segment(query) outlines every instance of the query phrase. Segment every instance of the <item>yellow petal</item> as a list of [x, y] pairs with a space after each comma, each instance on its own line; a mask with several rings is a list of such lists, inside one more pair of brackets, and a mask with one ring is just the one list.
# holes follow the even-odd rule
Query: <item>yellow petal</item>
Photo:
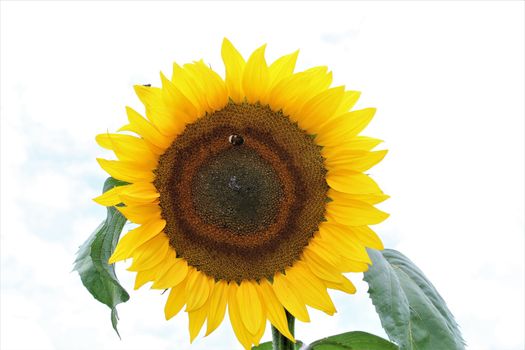
[[221, 77], [201, 61], [199, 61], [185, 66], [185, 68], [192, 72], [203, 84], [206, 98], [210, 108], [207, 112], [211, 113], [222, 108], [227, 104], [228, 100], [227, 89]]
[[264, 334], [266, 327], [266, 317], [263, 322], [262, 321], [258, 331], [257, 330], [256, 334], [252, 335], [251, 340], [254, 345], [257, 346], [260, 344], [260, 341], [262, 337]]
[[303, 91], [305, 100], [305, 102], [309, 99], [317, 95], [328, 88], [331, 84], [333, 79], [332, 72], [329, 72], [327, 66], [321, 66], [317, 67], [313, 67], [302, 72], [297, 74], [303, 74], [303, 77], [308, 80], [308, 89], [305, 91]]
[[341, 279], [339, 283], [335, 283], [327, 281], [324, 282], [327, 287], [333, 289], [339, 290], [350, 294], [354, 294], [356, 292], [356, 288], [355, 287], [350, 280], [348, 280], [345, 276], [341, 275]]
[[[336, 270], [343, 272], [361, 272], [366, 271], [370, 262], [371, 262], [369, 256], [361, 251], [357, 251], [357, 254], [349, 256], [345, 250], [347, 245], [343, 245], [336, 238], [331, 241], [326, 235], [324, 226], [321, 231], [324, 231], [316, 234], [304, 251], [313, 254], [317, 254], [320, 258], [328, 263], [332, 266], [337, 266]], [[363, 246], [356, 242], [350, 244], [357, 244], [358, 248], [353, 249], [363, 249]], [[331, 281], [323, 280], [327, 282]]]
[[127, 189], [125, 188], [129, 187], [129, 185], [126, 185], [122, 186], [116, 186], [109, 190], [105, 192], [101, 195], [93, 199], [95, 202], [104, 206], [113, 206], [118, 204], [122, 202], [122, 201], [120, 197], [121, 193]]
[[371, 264], [371, 261], [368, 262], [358, 261], [342, 256], [340, 258], [340, 262], [339, 266], [343, 272], [364, 272], [368, 270], [369, 264]]
[[198, 309], [203, 306], [208, 299], [211, 291], [209, 277], [203, 273], [191, 267], [188, 275], [188, 279], [186, 288], [187, 300], [187, 306], [186, 311], [193, 311]]
[[154, 173], [150, 170], [146, 170], [139, 166], [135, 163], [122, 161], [108, 160], [97, 158], [97, 161], [101, 167], [103, 169], [110, 175], [114, 178], [120, 180], [127, 182], [152, 182], [154, 179]]
[[282, 80], [292, 75], [294, 70], [299, 52], [298, 50], [290, 54], [283, 56], [278, 59], [269, 66], [269, 73], [270, 77], [269, 81], [270, 87], [274, 86]]
[[174, 251], [170, 252], [172, 253], [168, 253], [169, 258], [166, 259], [167, 261], [163, 263], [163, 266], [157, 270], [154, 285], [153, 283], [152, 288], [157, 289], [165, 289], [173, 287], [180, 283], [185, 279], [188, 274], [188, 266], [185, 260], [180, 258], [176, 258], [176, 255]]
[[190, 343], [194, 341], [194, 340], [198, 335], [203, 325], [209, 310], [209, 300], [205, 304], [198, 309], [193, 311], [188, 311], [189, 325], [190, 339]]
[[105, 133], [97, 135], [96, 138], [97, 143], [102, 147], [113, 151], [119, 160], [127, 161], [141, 165], [145, 169], [152, 169], [156, 167], [158, 159], [158, 156], [153, 153], [144, 140], [130, 135]]
[[306, 322], [310, 321], [309, 315], [304, 302], [301, 297], [299, 290], [297, 290], [291, 285], [286, 276], [278, 272], [274, 277], [273, 285], [272, 286], [275, 293], [278, 299], [285, 308], [294, 316], [301, 321]]
[[344, 94], [344, 87], [340, 86], [326, 90], [315, 96], [306, 102], [300, 110], [296, 119], [299, 125], [302, 129], [314, 134], [318, 133], [321, 126], [333, 117], [334, 114], [340, 104]]
[[323, 222], [319, 230], [321, 239], [324, 240], [333, 247], [333, 249], [343, 256], [359, 262], [372, 263], [365, 248], [346, 228], [347, 227], [335, 223]]
[[331, 72], [327, 72], [327, 67], [315, 67], [302, 72], [296, 73], [289, 77], [282, 80], [276, 85], [271, 90], [268, 97], [268, 103], [274, 110], [278, 110], [282, 109], [284, 113], [295, 121], [298, 113], [306, 102], [313, 97], [326, 90], [331, 83], [332, 79]]
[[335, 282], [339, 281], [340, 273], [334, 265], [327, 261], [311, 250], [304, 250], [302, 259], [307, 265], [310, 270], [318, 277], [323, 280]]
[[383, 201], [390, 197], [381, 192], [377, 193], [360, 194], [346, 193], [338, 191], [332, 188], [328, 190], [327, 196], [333, 200], [344, 205], [350, 204], [355, 201], [361, 201], [370, 204], [375, 204]]
[[338, 253], [333, 248], [332, 244], [326, 242], [320, 238], [320, 234], [318, 232], [310, 241], [308, 245], [305, 249], [305, 251], [310, 251], [314, 254], [316, 254], [325, 261], [334, 266], [339, 266], [340, 262], [340, 257]]
[[371, 121], [376, 111], [375, 107], [354, 111], [337, 116], [322, 126], [316, 137], [316, 142], [322, 145], [336, 145], [344, 142], [345, 139], [349, 139], [359, 134]]
[[329, 315], [333, 315], [336, 311], [335, 307], [322, 282], [306, 267], [302, 261], [297, 261], [292, 268], [287, 269], [286, 273], [290, 285], [297, 290], [301, 290], [301, 296], [305, 303], [316, 309], [323, 311]]
[[239, 307], [236, 294], [238, 287], [236, 282], [231, 282], [228, 286], [228, 311], [231, 325], [234, 332], [239, 342], [243, 345], [246, 350], [250, 350], [253, 343], [251, 339], [252, 337], [244, 325], [241, 318]]
[[359, 150], [370, 151], [382, 142], [382, 140], [364, 136], [357, 136], [350, 138], [346, 138], [342, 140], [330, 140], [325, 145], [326, 147], [337, 146], [340, 148], [348, 150]]
[[120, 132], [124, 130], [133, 132], [141, 136], [148, 142], [161, 149], [166, 149], [171, 143], [171, 139], [160, 132], [154, 125], [149, 122], [144, 118], [137, 112], [130, 107], [126, 107], [126, 111], [128, 118], [129, 124], [119, 129]]
[[144, 224], [130, 231], [120, 239], [114, 252], [110, 258], [108, 263], [112, 264], [118, 261], [126, 259], [132, 256], [132, 254], [136, 248], [161, 233], [167, 223], [163, 220], [154, 220]]
[[173, 108], [165, 103], [163, 89], [153, 87], [149, 87], [140, 85], [136, 85], [134, 88], [137, 95], [146, 108], [146, 116], [161, 133], [171, 138], [176, 134], [176, 132], [180, 127], [180, 122], [174, 112]]
[[151, 203], [144, 203], [137, 205], [120, 206], [116, 207], [127, 219], [134, 223], [138, 224], [142, 224], [156, 219], [160, 219], [161, 215], [161, 210], [157, 202]]
[[256, 288], [255, 282], [248, 281], [244, 280], [240, 285], [237, 292], [237, 300], [239, 307], [241, 318], [247, 330], [254, 336], [260, 328], [262, 323], [264, 322], [264, 316], [262, 306]]
[[370, 152], [366, 151], [352, 150], [354, 151], [339, 150], [335, 147], [324, 147], [321, 152], [325, 160], [325, 164], [336, 171], [351, 170], [349, 171], [361, 172], [366, 171], [381, 161], [385, 156], [387, 152], [386, 150]]
[[353, 107], [357, 102], [361, 94], [360, 92], [356, 91], [345, 91], [344, 96], [341, 102], [341, 103], [335, 113], [336, 116], [346, 113], [353, 108]]
[[349, 150], [339, 146], [335, 147], [327, 146], [323, 146], [321, 153], [325, 159], [325, 163], [332, 168], [343, 163], [357, 159], [369, 153], [370, 152], [359, 150]]
[[191, 71], [187, 69], [187, 64], [182, 67], [173, 62], [173, 68], [172, 81], [175, 86], [182, 94], [188, 98], [196, 109], [199, 117], [204, 115], [210, 108], [206, 99], [206, 92], [203, 84]]
[[350, 234], [362, 244], [367, 247], [379, 250], [385, 249], [381, 240], [374, 231], [367, 226], [361, 226], [359, 227], [349, 227], [347, 228]]
[[177, 314], [178, 314], [184, 305], [186, 300], [186, 293], [185, 289], [186, 285], [186, 281], [183, 282], [172, 288], [171, 289], [169, 296], [166, 303], [164, 311], [166, 320], [170, 319]]
[[162, 234], [163, 235], [158, 235], [153, 238], [140, 246], [134, 251], [133, 256], [133, 261], [132, 265], [127, 269], [130, 271], [141, 271], [149, 269], [157, 265], [163, 261], [165, 257], [168, 252], [169, 246], [169, 240], [166, 235]]
[[259, 102], [262, 96], [266, 95], [269, 83], [269, 73], [267, 64], [264, 56], [266, 45], [264, 45], [254, 51], [248, 60], [244, 69], [242, 85], [244, 93], [248, 102], [252, 103]]
[[140, 182], [138, 183], [134, 183], [125, 187], [124, 191], [120, 195], [121, 199], [126, 203], [130, 202], [134, 204], [141, 204], [150, 203], [158, 200], [160, 194], [152, 183], [146, 182]]
[[225, 65], [226, 77], [225, 81], [229, 96], [234, 102], [239, 103], [243, 102], [244, 96], [242, 89], [242, 79], [244, 71], [245, 63], [243, 58], [228, 39], [224, 38], [222, 46], [221, 55]]
[[333, 200], [341, 201], [352, 200], [356, 200], [364, 202], [370, 204], [376, 204], [381, 202], [389, 198], [389, 196], [383, 193], [363, 194], [351, 194], [340, 192], [330, 188], [328, 192], [327, 196]]
[[327, 172], [326, 180], [329, 186], [337, 191], [352, 194], [381, 194], [382, 192], [376, 183], [367, 175], [362, 173], [345, 170], [340, 171], [334, 170], [328, 167], [328, 174]]
[[386, 219], [390, 215], [366, 203], [356, 200], [346, 200], [345, 202], [339, 201], [334, 201], [327, 203], [326, 208], [327, 213], [325, 218], [331, 219], [341, 224], [349, 226], [358, 226], [378, 224]]
[[214, 331], [221, 323], [224, 318], [227, 302], [228, 297], [227, 292], [227, 281], [221, 280], [216, 283], [210, 296], [210, 303], [209, 307], [208, 314], [207, 328], [206, 335], [208, 335]]
[[136, 290], [138, 289], [148, 282], [153, 281], [155, 278], [158, 269], [158, 265], [149, 269], [141, 271], [138, 271], [136, 276], [134, 288]]
[[176, 135], [180, 134], [188, 123], [192, 123], [201, 116], [202, 111], [198, 111], [194, 104], [177, 88], [173, 82], [166, 78], [164, 74], [161, 73], [161, 79], [163, 90], [163, 95], [162, 96], [165, 102], [176, 117], [179, 123], [174, 129], [174, 134]]
[[279, 330], [279, 332], [294, 342], [296, 341], [291, 333], [290, 333], [284, 309], [282, 305], [279, 301], [269, 282], [265, 279], [260, 281], [259, 296], [262, 302], [267, 314], [268, 318], [273, 325]]

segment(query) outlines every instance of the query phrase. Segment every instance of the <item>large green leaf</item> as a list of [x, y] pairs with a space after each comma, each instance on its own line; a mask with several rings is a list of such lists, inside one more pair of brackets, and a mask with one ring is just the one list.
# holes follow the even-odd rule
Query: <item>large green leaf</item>
[[357, 331], [340, 334], [321, 339], [309, 345], [306, 350], [398, 350], [398, 347], [394, 344], [382, 338], [369, 333]]
[[364, 275], [364, 279], [369, 285], [369, 294], [380, 318], [383, 327], [392, 341], [396, 342], [402, 350], [432, 350], [439, 349], [456, 350], [464, 349], [464, 342], [457, 324], [442, 298], [432, 284], [425, 276], [421, 270], [406, 257], [398, 251], [387, 249], [381, 252], [369, 248], [369, 255], [374, 263]]
[[[108, 207], [106, 218], [79, 249], [74, 265], [74, 270], [78, 271], [83, 284], [90, 293], [99, 301], [108, 306], [111, 310], [111, 321], [114, 329], [120, 337], [117, 328], [118, 316], [116, 308], [117, 304], [129, 301], [129, 295], [120, 284], [115, 273], [114, 265], [109, 265], [107, 262], [114, 250], [125, 223], [126, 219], [122, 214], [113, 207]], [[103, 192], [104, 192], [116, 186], [124, 185], [125, 183], [109, 177], [105, 182]]]

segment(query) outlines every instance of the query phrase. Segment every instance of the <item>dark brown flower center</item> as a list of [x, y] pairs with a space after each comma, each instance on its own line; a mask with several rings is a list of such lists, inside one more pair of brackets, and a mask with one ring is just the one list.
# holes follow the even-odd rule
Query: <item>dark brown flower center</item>
[[324, 167], [320, 149], [307, 134], [280, 112], [274, 112], [269, 107], [244, 103], [240, 104], [230, 103], [223, 109], [189, 124], [160, 158], [154, 183], [160, 194], [160, 204], [163, 217], [167, 223], [165, 230], [177, 255], [186, 259], [190, 265], [217, 279], [234, 280], [270, 278], [278, 271], [282, 271], [296, 261], [323, 219], [328, 187], [325, 180], [326, 171]]
[[194, 207], [197, 215], [207, 224], [225, 229], [237, 235], [255, 234], [261, 227], [267, 227], [275, 221], [283, 196], [283, 189], [278, 175], [269, 162], [260, 157], [256, 150], [248, 145], [238, 147], [228, 146], [199, 167], [191, 183]]

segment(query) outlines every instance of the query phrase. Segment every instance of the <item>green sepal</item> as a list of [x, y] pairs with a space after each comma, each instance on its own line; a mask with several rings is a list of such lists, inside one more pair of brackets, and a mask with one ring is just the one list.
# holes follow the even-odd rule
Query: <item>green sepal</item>
[[465, 349], [464, 342], [455, 319], [443, 299], [432, 284], [418, 267], [406, 257], [398, 251], [387, 249], [381, 252], [370, 248], [368, 252], [373, 264], [364, 275], [364, 279], [369, 285], [369, 294], [380, 318], [383, 327], [391, 340], [397, 343], [401, 350], [432, 350], [436, 349], [461, 350]]
[[[124, 216], [113, 207], [107, 207], [107, 217], [82, 245], [79, 248], [76, 259], [74, 263], [74, 270], [78, 272], [83, 284], [95, 299], [108, 306], [111, 310], [111, 319], [112, 325], [116, 333], [120, 337], [117, 327], [118, 319], [118, 314], [116, 308], [117, 304], [129, 301], [129, 295], [126, 291], [120, 284], [117, 278], [114, 265], [109, 265], [108, 260], [116, 246], [126, 220]], [[104, 182], [103, 193], [117, 186], [128, 184], [110, 177]]]
[[397, 350], [399, 349], [396, 344], [392, 343], [387, 340], [372, 334], [359, 331], [353, 331], [340, 334], [321, 339], [314, 342], [307, 347], [306, 350]]

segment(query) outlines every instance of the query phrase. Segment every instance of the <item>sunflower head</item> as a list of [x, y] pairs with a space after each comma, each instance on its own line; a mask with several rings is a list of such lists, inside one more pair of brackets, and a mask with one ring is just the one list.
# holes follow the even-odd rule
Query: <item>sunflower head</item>
[[150, 281], [153, 289], [171, 289], [164, 309], [167, 320], [184, 308], [189, 317], [190, 339], [194, 340], [206, 321], [208, 335], [221, 324], [227, 309], [234, 332], [245, 348], [259, 343], [268, 320], [283, 334], [293, 340], [287, 325], [285, 309], [301, 321], [309, 321], [308, 306], [333, 314], [336, 308], [327, 292], [328, 288], [354, 293], [356, 289], [342, 273], [365, 271], [371, 262], [364, 247], [382, 249], [382, 242], [368, 226], [383, 221], [388, 215], [372, 206], [387, 198], [371, 178], [363, 173], [381, 160], [386, 151], [371, 151], [381, 141], [358, 135], [370, 121], [375, 111], [371, 108], [351, 111], [359, 96], [358, 92], [331, 86], [332, 76], [325, 66], [294, 73], [297, 52], [281, 57], [268, 66], [264, 56], [265, 46], [257, 49], [246, 62], [226, 38], [221, 49], [226, 71], [225, 80], [201, 61], [181, 66], [174, 64], [171, 80], [161, 74], [161, 87], [135, 86], [136, 93], [145, 106], [145, 117], [127, 107], [129, 123], [119, 130], [133, 133], [100, 134], [97, 138], [99, 145], [115, 152], [117, 160], [97, 160], [112, 177], [130, 183], [112, 189], [94, 200], [105, 206], [121, 205], [117, 207], [125, 217], [138, 226], [121, 238], [109, 262], [133, 258], [129, 270], [137, 272], [136, 289]]

